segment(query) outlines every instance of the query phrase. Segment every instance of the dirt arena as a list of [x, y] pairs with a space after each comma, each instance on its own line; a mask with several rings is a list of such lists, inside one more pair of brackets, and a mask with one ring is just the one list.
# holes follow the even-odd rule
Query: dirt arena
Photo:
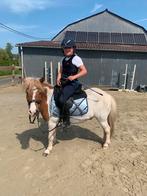
[[3, 196], [147, 196], [147, 94], [122, 92], [108, 92], [115, 97], [118, 107], [118, 117], [114, 134], [112, 140], [112, 144], [108, 150], [103, 150], [100, 143], [103, 132], [96, 120], [87, 121], [80, 125], [74, 126], [65, 134], [59, 130], [57, 135], [58, 141], [51, 154], [47, 157], [42, 156], [43, 148], [47, 143], [47, 133], [46, 126], [43, 124], [44, 131], [37, 128], [37, 124], [33, 125], [28, 123], [27, 106], [24, 93], [21, 86], [4, 88], [0, 87], [0, 195]]

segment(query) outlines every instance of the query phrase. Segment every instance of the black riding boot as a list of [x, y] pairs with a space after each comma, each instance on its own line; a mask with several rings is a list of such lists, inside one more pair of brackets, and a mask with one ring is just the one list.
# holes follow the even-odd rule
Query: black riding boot
[[65, 103], [63, 110], [63, 127], [68, 128], [70, 125], [70, 115], [69, 106], [66, 104]]

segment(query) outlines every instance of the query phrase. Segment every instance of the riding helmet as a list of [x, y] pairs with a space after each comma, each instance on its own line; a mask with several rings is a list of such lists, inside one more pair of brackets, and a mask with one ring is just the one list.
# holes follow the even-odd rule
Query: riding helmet
[[63, 49], [66, 48], [76, 48], [76, 44], [74, 40], [68, 39], [63, 39], [62, 43], [61, 41], [61, 46]]

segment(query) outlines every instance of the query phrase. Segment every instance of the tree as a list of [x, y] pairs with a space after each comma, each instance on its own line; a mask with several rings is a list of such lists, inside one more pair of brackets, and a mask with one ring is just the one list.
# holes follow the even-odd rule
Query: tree
[[0, 66], [6, 66], [10, 65], [10, 59], [8, 54], [5, 49], [1, 49], [0, 47]]
[[13, 46], [11, 43], [7, 43], [5, 49], [0, 48], [0, 66], [3, 65], [8, 66], [13, 64], [17, 66], [18, 66], [19, 62], [19, 56], [17, 54], [13, 54], [12, 52]]
[[5, 49], [8, 54], [11, 60], [12, 58], [13, 60], [13, 56], [12, 51], [13, 47], [11, 43], [7, 43]]

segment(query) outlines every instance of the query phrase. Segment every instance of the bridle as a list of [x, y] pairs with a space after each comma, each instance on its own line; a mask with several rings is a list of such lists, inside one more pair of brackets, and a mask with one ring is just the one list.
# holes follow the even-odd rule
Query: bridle
[[[32, 118], [31, 114], [29, 114], [29, 122], [32, 124], [34, 124], [35, 120], [37, 119], [38, 124], [39, 122], [39, 111], [38, 109]], [[28, 105], [30, 108], [30, 104], [33, 103], [38, 104], [36, 105], [40, 104], [40, 101], [38, 101], [33, 98], [31, 101], [28, 101]], [[33, 91], [38, 89], [34, 88]]]
[[[34, 113], [33, 118], [30, 113], [29, 115], [29, 122], [32, 124], [34, 124], [36, 119], [37, 119], [38, 128], [43, 132], [43, 131], [40, 126], [40, 122], [39, 117], [40, 112], [38, 109], [35, 114]], [[55, 127], [49, 130], [48, 129], [48, 133], [52, 131], [57, 128], [62, 126], [61, 120], [59, 118], [59, 120]], [[34, 103], [38, 105], [39, 103], [40, 105], [40, 101], [38, 101], [33, 98], [32, 100], [28, 102], [28, 105], [29, 107], [31, 103]], [[37, 89], [36, 88], [34, 89], [33, 90], [33, 91]]]
[[[37, 119], [38, 124], [39, 122], [39, 111], [38, 109], [32, 118], [31, 114], [29, 114], [29, 122], [32, 124], [34, 124], [35, 120]], [[31, 103], [35, 103], [37, 104], [41, 103], [37, 101], [33, 99], [34, 100], [29, 101], [28, 103], [29, 107]]]

